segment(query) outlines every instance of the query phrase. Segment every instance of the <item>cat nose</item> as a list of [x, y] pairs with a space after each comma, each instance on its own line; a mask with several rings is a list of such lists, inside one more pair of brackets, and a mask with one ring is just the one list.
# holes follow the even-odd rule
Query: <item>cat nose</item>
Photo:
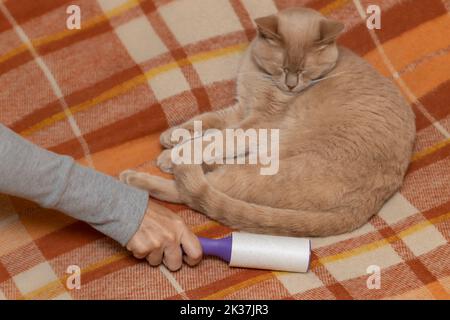
[[298, 82], [298, 74], [289, 72], [289, 73], [286, 74], [286, 86], [291, 90], [297, 86]]

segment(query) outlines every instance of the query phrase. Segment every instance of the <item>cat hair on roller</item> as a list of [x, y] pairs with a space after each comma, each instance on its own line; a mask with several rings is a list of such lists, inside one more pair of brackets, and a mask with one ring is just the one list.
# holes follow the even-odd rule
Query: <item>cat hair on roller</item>
[[264, 235], [239, 232], [234, 232], [229, 237], [218, 239], [199, 238], [203, 251], [204, 255], [208, 255], [215, 256], [229, 263], [230, 266], [237, 267], [294, 272], [307, 272], [309, 267], [311, 246], [310, 239], [289, 237]]

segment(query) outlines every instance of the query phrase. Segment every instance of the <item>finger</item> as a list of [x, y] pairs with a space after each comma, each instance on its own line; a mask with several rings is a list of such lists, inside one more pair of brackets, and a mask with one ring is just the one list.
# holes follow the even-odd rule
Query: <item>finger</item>
[[176, 271], [181, 268], [182, 264], [182, 251], [180, 246], [176, 245], [168, 247], [164, 250], [164, 256], [163, 261], [167, 268], [172, 271]]
[[141, 236], [133, 240], [128, 243], [127, 248], [127, 249], [133, 253], [133, 256], [137, 258], [137, 259], [141, 259], [145, 258], [151, 253], [156, 250], [162, 249], [161, 248], [161, 242], [160, 242], [156, 239], [152, 239], [148, 237], [145, 237]]
[[161, 264], [163, 259], [163, 255], [164, 251], [161, 249], [157, 249], [150, 253], [146, 258], [148, 262], [151, 266], [157, 266]]
[[133, 256], [138, 259], [142, 259], [146, 257], [149, 253], [150, 251], [145, 244], [140, 242], [141, 241], [133, 241], [133, 243], [131, 243], [128, 245], [127, 246], [127, 251], [128, 249], [131, 253], [132, 251]]
[[181, 238], [181, 243], [184, 253], [185, 253], [184, 260], [188, 265], [193, 266], [197, 264], [201, 261], [202, 257], [202, 248], [198, 237], [189, 230], [183, 234]]

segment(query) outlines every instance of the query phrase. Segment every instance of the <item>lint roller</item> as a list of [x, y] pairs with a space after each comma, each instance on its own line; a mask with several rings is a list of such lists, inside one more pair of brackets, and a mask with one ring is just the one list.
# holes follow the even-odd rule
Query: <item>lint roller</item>
[[203, 251], [204, 255], [215, 256], [229, 263], [230, 266], [237, 267], [272, 270], [277, 271], [300, 272], [307, 272], [310, 260], [311, 245], [309, 239], [289, 237], [254, 234], [241, 232], [233, 232], [230, 236], [220, 239], [199, 238]]

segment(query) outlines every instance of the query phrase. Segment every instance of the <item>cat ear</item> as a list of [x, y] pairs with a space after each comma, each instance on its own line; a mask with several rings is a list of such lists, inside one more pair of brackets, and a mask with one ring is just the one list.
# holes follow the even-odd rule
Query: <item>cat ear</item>
[[259, 32], [262, 36], [270, 39], [279, 40], [280, 38], [279, 34], [278, 33], [278, 19], [276, 15], [272, 15], [268, 16], [255, 19], [255, 22], [257, 26]]
[[320, 38], [318, 42], [318, 43], [323, 44], [328, 44], [334, 42], [344, 29], [345, 25], [341, 22], [335, 20], [325, 19], [320, 21]]

